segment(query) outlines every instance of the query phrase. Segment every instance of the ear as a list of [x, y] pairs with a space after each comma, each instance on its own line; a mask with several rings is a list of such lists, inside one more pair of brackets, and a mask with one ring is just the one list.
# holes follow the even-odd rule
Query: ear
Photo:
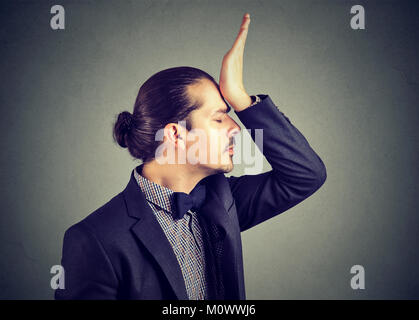
[[187, 130], [181, 125], [174, 123], [170, 123], [165, 126], [164, 134], [168, 142], [184, 150], [185, 150], [186, 146], [186, 138]]

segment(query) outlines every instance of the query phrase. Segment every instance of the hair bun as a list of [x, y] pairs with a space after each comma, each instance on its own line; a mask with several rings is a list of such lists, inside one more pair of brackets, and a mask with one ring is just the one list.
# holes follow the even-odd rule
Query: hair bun
[[120, 115], [121, 119], [121, 123], [125, 130], [127, 132], [131, 130], [133, 122], [133, 116], [130, 112], [126, 111], [123, 111]]
[[124, 112], [119, 113], [117, 120], [114, 126], [113, 135], [115, 140], [121, 147], [126, 148], [128, 147], [127, 141], [128, 137], [128, 133], [129, 133], [133, 125], [133, 116], [130, 112], [126, 111], [122, 111]]

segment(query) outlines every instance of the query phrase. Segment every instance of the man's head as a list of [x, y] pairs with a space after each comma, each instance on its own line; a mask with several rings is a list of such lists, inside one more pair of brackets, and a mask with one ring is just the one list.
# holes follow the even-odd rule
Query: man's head
[[133, 115], [126, 111], [120, 113], [114, 127], [114, 137], [121, 147], [127, 147], [132, 156], [145, 162], [156, 161], [160, 163], [167, 161], [188, 166], [192, 171], [212, 173], [223, 172], [230, 172], [233, 168], [232, 155], [228, 148], [234, 144], [233, 136], [241, 131], [239, 125], [227, 114], [230, 108], [221, 95], [218, 85], [212, 76], [199, 69], [190, 67], [177, 67], [161, 71], [152, 76], [141, 86], [134, 107]]

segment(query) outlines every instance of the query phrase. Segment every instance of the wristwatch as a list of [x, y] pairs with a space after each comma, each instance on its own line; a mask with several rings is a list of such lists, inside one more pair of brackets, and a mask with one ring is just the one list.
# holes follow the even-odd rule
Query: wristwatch
[[261, 102], [261, 98], [257, 95], [252, 95], [250, 96], [252, 100], [251, 106], [250, 104], [249, 108], [250, 107], [257, 104], [257, 103]]

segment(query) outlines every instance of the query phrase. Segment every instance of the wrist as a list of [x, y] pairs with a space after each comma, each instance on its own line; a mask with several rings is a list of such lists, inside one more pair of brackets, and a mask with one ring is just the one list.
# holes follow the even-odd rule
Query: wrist
[[236, 112], [238, 112], [242, 111], [248, 107], [252, 104], [253, 100], [248, 94], [243, 94], [243, 95], [236, 99], [235, 99], [233, 103], [230, 103], [233, 108]]

